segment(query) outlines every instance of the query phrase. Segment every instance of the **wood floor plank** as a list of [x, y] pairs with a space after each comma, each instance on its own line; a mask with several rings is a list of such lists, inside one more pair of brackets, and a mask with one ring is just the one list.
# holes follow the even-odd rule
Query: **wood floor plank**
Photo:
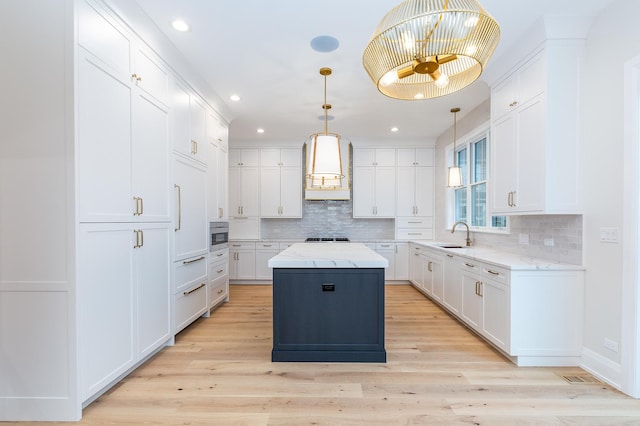
[[517, 367], [409, 285], [386, 286], [385, 316], [387, 363], [271, 363], [272, 319], [271, 285], [232, 285], [230, 299], [207, 318], [201, 318], [178, 335], [174, 346], [166, 348], [85, 409], [82, 422], [61, 424], [97, 425], [246, 425], [253, 426], [310, 425], [491, 425], [640, 425], [640, 402], [621, 393], [602, 383], [570, 384], [561, 375], [587, 375], [579, 368], [545, 368]]

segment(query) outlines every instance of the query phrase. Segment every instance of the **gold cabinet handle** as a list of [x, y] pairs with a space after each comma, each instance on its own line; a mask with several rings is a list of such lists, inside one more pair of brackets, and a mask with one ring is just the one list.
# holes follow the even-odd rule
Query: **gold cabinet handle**
[[138, 248], [140, 247], [139, 242], [139, 230], [133, 230], [133, 231], [135, 235], [135, 245], [134, 243], [133, 248]]
[[141, 239], [140, 237], [141, 242], [140, 243], [140, 247], [144, 246], [144, 232], [145, 231], [141, 230], [139, 231], [140, 235]]
[[134, 216], [138, 216], [143, 214], [144, 207], [143, 205], [143, 201], [142, 197], [133, 197], [133, 199], [135, 203], [135, 210], [133, 214]]
[[500, 273], [492, 270], [487, 270], [487, 272], [493, 275], [500, 275]]
[[432, 262], [430, 260], [428, 263], [428, 270], [429, 272], [433, 272], [432, 266], [433, 266]]
[[139, 82], [143, 79], [138, 75], [136, 74], [138, 73], [133, 73], [130, 77], [138, 82]]
[[199, 258], [187, 261], [183, 261], [183, 264], [189, 264], [197, 262], [201, 260], [205, 259], [205, 256], [204, 256], [199, 257]]
[[472, 268], [476, 267], [475, 266], [474, 264], [466, 263], [465, 264], [466, 266]]
[[183, 292], [183, 295], [188, 295], [195, 292], [200, 289], [206, 285], [205, 283], [201, 283], [199, 286], [191, 290]]
[[176, 228], [173, 230], [176, 232], [180, 230], [181, 230], [181, 189], [180, 185], [174, 184], [174, 188], [178, 189], [177, 190], [177, 194], [178, 214], [178, 224]]
[[217, 291], [217, 294], [221, 294], [224, 293], [224, 289], [221, 289]]

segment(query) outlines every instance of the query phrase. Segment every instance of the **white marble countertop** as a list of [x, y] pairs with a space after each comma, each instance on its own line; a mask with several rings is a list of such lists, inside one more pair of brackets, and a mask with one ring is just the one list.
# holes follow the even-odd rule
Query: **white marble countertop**
[[552, 261], [523, 255], [511, 252], [507, 252], [492, 248], [474, 246], [468, 247], [454, 248], [440, 247], [443, 245], [452, 245], [451, 243], [447, 243], [432, 241], [412, 241], [412, 243], [435, 249], [444, 253], [448, 253], [462, 256], [467, 258], [513, 270], [585, 270], [584, 266]]
[[388, 260], [367, 247], [366, 245], [358, 243], [328, 242], [330, 243], [315, 242], [311, 243], [295, 243], [277, 255], [268, 260], [268, 266], [272, 268], [384, 268], [388, 267]]

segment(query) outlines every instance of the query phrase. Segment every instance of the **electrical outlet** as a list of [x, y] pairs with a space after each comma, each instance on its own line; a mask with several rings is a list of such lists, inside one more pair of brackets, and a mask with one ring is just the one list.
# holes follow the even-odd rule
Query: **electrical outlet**
[[544, 245], [547, 246], [551, 247], [554, 246], [554, 242], [553, 238], [547, 238], [549, 239], [544, 239]]
[[519, 244], [522, 245], [529, 245], [529, 234], [519, 234]]
[[617, 353], [619, 350], [618, 343], [607, 338], [604, 338], [603, 345], [606, 348], [612, 351]]

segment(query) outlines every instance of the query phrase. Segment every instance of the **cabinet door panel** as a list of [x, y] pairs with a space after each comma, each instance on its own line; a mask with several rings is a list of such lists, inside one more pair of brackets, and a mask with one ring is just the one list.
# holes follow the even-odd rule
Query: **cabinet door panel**
[[168, 102], [168, 74], [159, 64], [159, 60], [141, 49], [136, 50], [135, 65], [135, 73], [140, 79], [137, 83], [138, 86], [159, 101], [166, 105]]
[[462, 277], [462, 319], [473, 328], [480, 331], [482, 315], [482, 299], [476, 292], [481, 281], [481, 278], [477, 276], [463, 272]]
[[395, 167], [375, 167], [375, 195], [376, 217], [395, 217]]
[[128, 83], [111, 74], [86, 55], [80, 57], [78, 100], [79, 128], [78, 169], [80, 222], [113, 221], [129, 221], [133, 220], [134, 206], [131, 190], [131, 103], [132, 89]]
[[138, 310], [138, 350], [141, 357], [146, 356], [163, 344], [171, 337], [170, 305], [171, 293], [169, 263], [169, 234], [170, 230], [167, 225], [147, 225], [142, 228], [143, 243], [142, 247], [135, 249]]
[[280, 167], [271, 167], [269, 168], [262, 168], [260, 176], [260, 213], [261, 217], [280, 217], [281, 197], [281, 182]]
[[431, 148], [417, 148], [416, 151], [415, 158], [416, 166], [421, 167], [434, 167], [434, 150]]
[[[434, 199], [433, 195], [434, 181], [434, 167], [415, 167], [416, 178], [414, 183], [415, 189], [415, 195], [416, 215], [421, 216], [434, 216]], [[401, 194], [399, 190], [398, 195]]]
[[206, 136], [206, 110], [203, 104], [192, 94], [190, 96], [190, 138], [193, 145], [190, 152], [192, 157], [202, 162], [206, 162], [207, 141]]
[[281, 160], [282, 166], [287, 167], [300, 167], [302, 158], [301, 150], [296, 148], [291, 148], [289, 149], [281, 149]]
[[412, 216], [416, 215], [415, 207], [416, 175], [416, 167], [410, 166], [405, 167], [400, 167], [397, 169], [396, 196], [396, 216]]
[[181, 260], [208, 252], [208, 227], [206, 211], [207, 196], [206, 191], [206, 170], [188, 160], [176, 157], [175, 166], [175, 184], [180, 187], [174, 190], [175, 216], [175, 230], [174, 261]]
[[259, 177], [258, 168], [247, 168], [243, 167], [241, 170], [241, 187], [240, 191], [242, 199], [243, 216], [251, 217], [255, 217], [259, 216], [259, 193], [258, 195], [259, 182], [258, 175]]
[[209, 140], [208, 147], [208, 151], [207, 162], [209, 166], [207, 170], [207, 215], [209, 221], [215, 221], [219, 220], [219, 204], [218, 199], [219, 195], [218, 172], [217, 173], [218, 165], [218, 156], [220, 152], [217, 146]]
[[517, 193], [515, 199], [517, 211], [532, 211], [544, 209], [545, 168], [540, 166], [545, 164], [545, 144], [544, 105], [541, 96], [520, 109], [518, 113], [518, 138], [519, 138], [517, 159], [518, 169], [518, 180]]
[[510, 299], [507, 285], [494, 282], [484, 279], [482, 288], [483, 300], [483, 311], [482, 334], [495, 344], [500, 348], [508, 352], [509, 348], [510, 316]]
[[226, 150], [219, 148], [218, 151], [216, 173], [217, 171], [218, 195], [218, 214], [217, 218], [220, 220], [224, 220], [228, 219], [228, 167], [228, 154]]
[[80, 227], [78, 254], [78, 317], [77, 322], [79, 326], [79, 358], [82, 401], [87, 399], [126, 371], [135, 362], [134, 343], [134, 283], [133, 255], [134, 235], [132, 226], [127, 224], [87, 224]]
[[169, 221], [169, 161], [168, 112], [162, 107], [146, 96], [135, 96], [133, 105], [132, 154], [133, 196], [142, 198], [141, 213], [138, 219], [146, 221]]
[[373, 217], [374, 199], [374, 194], [373, 190], [375, 173], [373, 167], [354, 167], [353, 174], [353, 217]]
[[302, 174], [300, 168], [293, 168], [283, 167], [281, 170], [281, 196], [282, 216], [291, 217], [302, 217]]
[[491, 151], [492, 159], [492, 173], [491, 177], [492, 187], [491, 195], [493, 212], [498, 213], [511, 212], [512, 208], [509, 204], [509, 193], [515, 191], [516, 187], [516, 160], [517, 146], [516, 117], [511, 113], [495, 123], [492, 128], [492, 147]]
[[171, 132], [173, 145], [173, 149], [185, 155], [190, 155], [191, 149], [190, 126], [190, 96], [188, 91], [181, 84], [174, 80], [171, 85], [171, 95], [170, 99], [171, 107]]

